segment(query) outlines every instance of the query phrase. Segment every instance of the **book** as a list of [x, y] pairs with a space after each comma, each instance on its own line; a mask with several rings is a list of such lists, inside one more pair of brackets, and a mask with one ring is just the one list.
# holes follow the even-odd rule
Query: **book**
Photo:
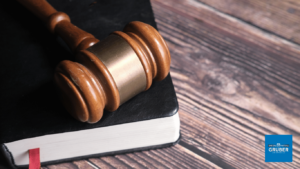
[[[40, 148], [40, 158], [42, 166], [57, 163], [102, 156], [111, 155], [164, 147], [176, 144], [180, 137], [180, 122], [178, 112], [178, 103], [170, 75], [162, 81], [153, 83], [150, 89], [139, 94], [122, 105], [114, 112], [105, 111], [102, 119], [95, 124], [81, 123], [70, 116], [60, 102], [53, 79], [54, 69], [61, 60], [74, 60], [70, 51], [60, 38], [50, 33], [39, 19], [17, 2], [13, 1], [2, 1], [0, 5], [0, 15], [2, 24], [0, 28], [0, 47], [1, 51], [0, 64], [0, 76], [1, 80], [0, 87], [0, 167], [15, 168], [28, 168], [29, 159], [28, 154], [28, 149]], [[149, 24], [156, 28], [156, 25], [149, 0], [132, 0], [126, 1], [118, 0], [112, 1], [48, 0], [58, 11], [63, 11], [69, 15], [73, 24], [90, 33], [101, 40], [108, 36], [111, 32], [123, 29], [125, 25], [131, 21], [141, 21]]]

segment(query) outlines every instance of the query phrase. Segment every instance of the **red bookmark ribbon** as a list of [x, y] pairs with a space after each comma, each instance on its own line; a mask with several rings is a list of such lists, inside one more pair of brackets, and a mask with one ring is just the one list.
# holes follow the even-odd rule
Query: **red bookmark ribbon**
[[39, 169], [41, 168], [40, 163], [40, 149], [38, 148], [34, 148], [36, 149], [30, 149], [29, 152], [29, 169]]

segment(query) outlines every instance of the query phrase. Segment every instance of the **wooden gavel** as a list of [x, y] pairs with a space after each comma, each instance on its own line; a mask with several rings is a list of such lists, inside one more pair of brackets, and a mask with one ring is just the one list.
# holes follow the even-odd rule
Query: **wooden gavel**
[[147, 24], [137, 21], [131, 22], [125, 26], [123, 32], [119, 31], [114, 32], [101, 42], [92, 35], [80, 29], [72, 24], [68, 15], [62, 12], [56, 11], [46, 0], [17, 0], [28, 9], [45, 22], [49, 30], [61, 37], [75, 54], [76, 62], [65, 60], [59, 63], [56, 68], [54, 78], [61, 92], [62, 102], [70, 114], [77, 119], [83, 122], [94, 123], [98, 121], [102, 118], [104, 108], [109, 111], [114, 111], [122, 104], [139, 93], [150, 88], [153, 79], [159, 81], [164, 79], [168, 75], [171, 60], [170, 53], [166, 44], [162, 37], [155, 28]]

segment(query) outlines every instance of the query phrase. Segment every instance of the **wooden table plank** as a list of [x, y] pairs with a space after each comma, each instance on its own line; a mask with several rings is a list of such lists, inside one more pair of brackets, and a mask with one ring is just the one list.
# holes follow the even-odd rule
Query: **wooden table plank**
[[103, 169], [103, 161], [104, 161], [111, 166], [115, 168], [173, 168], [193, 168], [196, 166], [201, 166], [207, 168], [217, 168], [219, 167], [206, 159], [185, 148], [180, 145], [177, 145], [172, 147], [155, 150], [131, 153], [123, 155], [119, 155], [106, 157], [89, 159], [94, 164], [99, 166]]
[[[172, 60], [171, 73], [180, 105], [183, 139], [183, 145], [195, 148], [206, 155], [209, 160], [220, 166], [239, 168], [250, 167], [295, 167], [300, 165], [299, 157], [300, 143], [299, 135], [300, 129], [300, 113], [299, 90], [300, 80], [299, 76], [300, 70], [299, 47], [283, 40], [281, 42], [274, 40], [279, 38], [270, 36], [266, 33], [215, 11], [194, 1], [174, 1], [169, 0], [159, 1], [152, 0], [159, 29], [167, 41], [171, 50]], [[265, 134], [293, 134], [294, 163], [264, 163], [264, 138]]]
[[[285, 50], [285, 45], [280, 46], [257, 36], [254, 43], [248, 40], [248, 36], [241, 36], [230, 34], [230, 32], [226, 32], [226, 24], [216, 27], [205, 22], [204, 19], [210, 20], [214, 18], [201, 18], [205, 16], [198, 14], [199, 18], [204, 20], [200, 22], [194, 22], [195, 18], [189, 18], [185, 15], [180, 18], [179, 12], [185, 11], [185, 7], [181, 6], [176, 6], [165, 0], [164, 3], [153, 4], [154, 8], [159, 8], [156, 17], [162, 33], [170, 43], [173, 58], [171, 74], [175, 75], [179, 73], [184, 74], [178, 79], [185, 83], [190, 84], [192, 89], [198, 89], [208, 95], [221, 97], [225, 101], [247, 110], [253, 111], [254, 115], [264, 115], [269, 120], [273, 121], [275, 120], [282, 125], [296, 132], [300, 132], [300, 102], [299, 98], [300, 94], [300, 60], [299, 58], [300, 50], [282, 54]], [[202, 14], [205, 9], [198, 8]], [[236, 23], [232, 22], [231, 29]], [[186, 9], [193, 9], [189, 5]], [[166, 7], [168, 10], [163, 11]], [[250, 34], [250, 32], [243, 34]]]
[[50, 165], [46, 167], [43, 168], [54, 169], [77, 169], [78, 168], [75, 164], [71, 163], [62, 163], [60, 164], [54, 165]]
[[153, 169], [158, 168], [188, 168], [192, 169], [196, 166], [201, 166], [207, 168], [219, 168], [219, 166], [202, 157], [190, 150], [180, 145], [177, 145], [172, 147], [154, 150], [139, 152], [131, 153], [120, 155], [103, 157], [99, 158], [92, 158], [87, 161], [77, 161], [70, 163], [64, 163], [55, 165], [51, 165], [44, 167], [49, 169], [64, 168], [71, 168], [69, 169], [77, 168], [81, 169], [91, 167], [90, 163], [93, 165], [97, 166], [102, 169], [123, 168], [138, 168], [136, 169], [151, 168]]
[[299, 28], [300, 20], [300, 1], [296, 0], [235, 0], [198, 0], [201, 2], [208, 5], [213, 7], [218, 10], [238, 18], [244, 21], [274, 33], [280, 36], [296, 43], [300, 44], [300, 26]]

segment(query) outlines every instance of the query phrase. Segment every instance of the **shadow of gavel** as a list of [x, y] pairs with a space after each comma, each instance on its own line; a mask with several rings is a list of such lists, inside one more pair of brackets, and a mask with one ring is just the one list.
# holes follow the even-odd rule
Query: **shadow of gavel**
[[107, 38], [100, 42], [92, 35], [80, 29], [72, 24], [68, 15], [62, 12], [56, 11], [46, 0], [17, 0], [42, 20], [51, 32], [60, 36], [66, 43], [75, 55], [76, 62], [65, 60], [60, 62], [56, 68], [54, 78], [57, 85], [60, 91], [61, 100], [68, 111], [73, 117], [83, 122], [94, 123], [98, 121], [102, 118], [104, 108], [109, 111], [115, 111], [122, 104], [139, 93], [149, 89], [153, 80], [161, 81], [168, 75], [171, 60], [169, 51], [165, 42], [156, 29], [149, 25], [138, 21], [133, 21], [126, 25], [123, 31], [116, 31], [110, 34]]

